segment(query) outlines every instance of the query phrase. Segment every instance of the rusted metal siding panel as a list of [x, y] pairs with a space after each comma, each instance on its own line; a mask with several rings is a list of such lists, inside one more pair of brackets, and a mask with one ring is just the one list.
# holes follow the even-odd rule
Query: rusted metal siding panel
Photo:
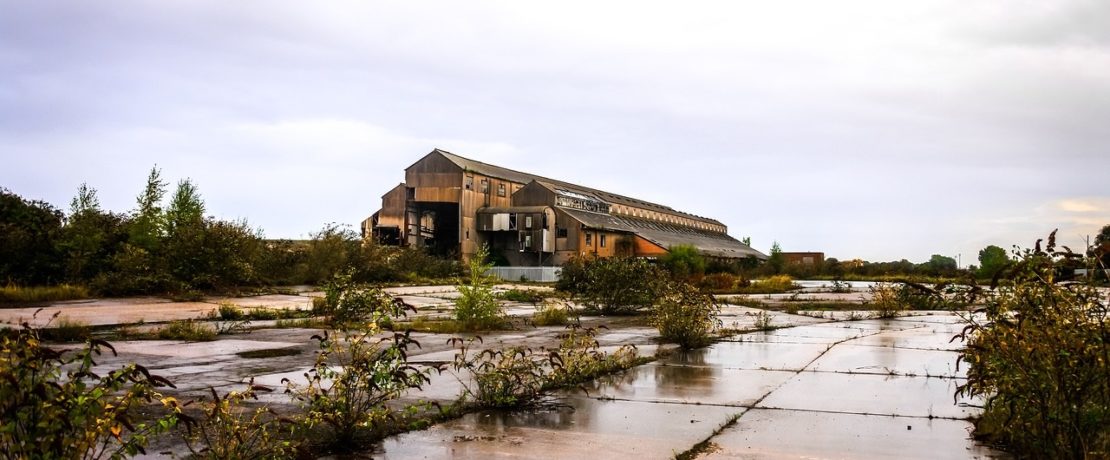
[[382, 207], [378, 214], [378, 220], [377, 225], [384, 227], [393, 227], [404, 228], [405, 203], [406, 193], [405, 184], [400, 184], [382, 196]]
[[668, 251], [654, 243], [639, 236], [636, 236], [634, 241], [635, 255], [639, 257], [648, 256], [659, 256], [667, 254]]

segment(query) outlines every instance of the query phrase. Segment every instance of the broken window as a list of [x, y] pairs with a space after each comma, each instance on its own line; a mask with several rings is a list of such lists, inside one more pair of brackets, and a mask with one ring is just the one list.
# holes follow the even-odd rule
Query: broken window
[[498, 196], [502, 197], [506, 196], [506, 188], [504, 183], [499, 183], [498, 190]]
[[481, 182], [481, 187], [480, 191], [483, 193], [487, 193], [489, 188], [489, 183], [487, 179], [482, 179]]
[[532, 226], [533, 220], [531, 215], [527, 215], [525, 218], [525, 229], [532, 229]]
[[592, 245], [592, 233], [587, 232], [586, 234], [585, 232], [585, 243], [587, 246]]
[[465, 189], [470, 190], [473, 188], [473, 184], [474, 180], [473, 176], [466, 176], [465, 181]]

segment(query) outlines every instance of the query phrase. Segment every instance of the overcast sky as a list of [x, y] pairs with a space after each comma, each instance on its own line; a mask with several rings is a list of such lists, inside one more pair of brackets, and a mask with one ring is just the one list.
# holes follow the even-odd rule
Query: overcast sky
[[303, 238], [327, 222], [356, 224], [380, 207], [380, 195], [403, 180], [403, 169], [436, 147], [475, 159], [649, 200], [720, 220], [737, 239], [747, 236], [765, 253], [776, 239], [786, 251], [819, 251], [841, 259], [925, 261], [931, 254], [960, 255], [967, 266], [985, 244], [1028, 246], [1057, 227], [1063, 243], [1075, 246], [1110, 222], [1110, 1], [999, 2], [797, 1], [720, 2], [536, 2], [14, 1], [0, 0], [0, 187], [65, 208], [82, 181], [99, 190], [103, 206], [118, 211], [132, 210], [149, 168], [157, 164], [170, 182], [189, 177], [199, 188], [212, 215], [246, 220], [272, 238]]

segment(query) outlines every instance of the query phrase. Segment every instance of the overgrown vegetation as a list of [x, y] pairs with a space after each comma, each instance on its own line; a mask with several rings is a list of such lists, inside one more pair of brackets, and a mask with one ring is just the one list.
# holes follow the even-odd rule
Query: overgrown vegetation
[[689, 284], [675, 283], [668, 287], [664, 294], [659, 298], [652, 312], [652, 323], [658, 330], [662, 339], [666, 341], [676, 343], [683, 348], [694, 348], [707, 345], [712, 341], [714, 331], [720, 327], [721, 323], [717, 316], [721, 309], [712, 296], [704, 294]]
[[152, 168], [134, 209], [122, 214], [101, 209], [96, 190], [82, 184], [67, 213], [45, 202], [27, 200], [7, 190], [0, 188], [0, 281], [8, 285], [0, 290], [0, 302], [34, 303], [104, 295], [158, 294], [183, 299], [197, 299], [205, 292], [236, 292], [240, 287], [323, 283], [336, 273], [349, 269], [356, 282], [415, 281], [452, 278], [459, 272], [458, 262], [433, 257], [418, 248], [384, 247], [362, 239], [355, 231], [331, 223], [304, 242], [263, 239], [262, 232], [241, 221], [228, 221], [205, 216], [206, 206], [197, 186], [188, 179], [179, 181], [171, 194], [159, 168]]
[[901, 298], [902, 289], [895, 284], [887, 283], [878, 283], [873, 285], [869, 289], [871, 298], [868, 304], [873, 311], [875, 316], [879, 318], [893, 318], [898, 316], [907, 309], [907, 305]]
[[252, 381], [244, 391], [233, 391], [221, 396], [215, 390], [211, 390], [211, 400], [201, 402], [201, 416], [195, 422], [187, 424], [188, 430], [184, 435], [185, 444], [194, 459], [216, 460], [238, 459], [242, 460], [284, 458], [291, 457], [295, 447], [290, 441], [280, 439], [277, 433], [284, 425], [291, 425], [291, 420], [280, 417], [267, 407], [260, 407], [253, 410], [244, 407], [244, 401], [256, 400], [258, 391], [273, 391], [268, 388], [254, 385]]
[[400, 299], [389, 295], [377, 287], [355, 282], [350, 272], [336, 274], [324, 286], [325, 300], [318, 304], [314, 301], [314, 307], [319, 307], [312, 313], [327, 317], [333, 325], [340, 328], [359, 327], [368, 324], [375, 324], [403, 314], [407, 307]]
[[[84, 458], [88, 459], [129, 457], [146, 451], [144, 447], [151, 436], [168, 431], [176, 425], [180, 408], [173, 398], [164, 397], [156, 391], [159, 387], [172, 386], [168, 380], [150, 373], [144, 367], [133, 364], [105, 372], [92, 373], [96, 357], [107, 351], [115, 354], [114, 348], [105, 341], [91, 340], [77, 350], [60, 351], [44, 346], [37, 330], [24, 323], [21, 329], [0, 331], [0, 415], [0, 441], [4, 458]], [[157, 401], [166, 408], [165, 415], [141, 422], [135, 418], [138, 407]]]
[[967, 317], [968, 325], [958, 337], [968, 343], [959, 360], [968, 365], [967, 381], [958, 387], [957, 395], [985, 398], [984, 413], [975, 421], [976, 437], [1004, 445], [1022, 457], [1037, 458], [1110, 458], [1110, 330], [1107, 326], [1109, 298], [1095, 288], [1092, 281], [1076, 282], [1063, 281], [1077, 262], [1092, 268], [1097, 267], [1097, 257], [1085, 257], [1066, 248], [1056, 250], [1054, 231], [1043, 250], [1039, 239], [1034, 249], [1017, 253], [1016, 262], [1004, 270], [994, 295], [987, 298], [981, 313]]
[[87, 288], [63, 283], [59, 285], [27, 287], [9, 284], [0, 288], [0, 303], [31, 303], [61, 301], [86, 298], [90, 296]]
[[553, 389], [578, 384], [602, 375], [629, 368], [643, 362], [633, 345], [623, 346], [611, 353], [602, 353], [596, 337], [598, 328], [584, 328], [573, 322], [562, 337], [559, 348], [551, 350], [516, 347], [497, 349], [474, 350], [475, 346], [482, 343], [480, 338], [453, 338], [449, 342], [458, 349], [452, 366], [457, 374], [469, 375], [470, 379], [460, 378], [464, 391], [464, 398], [483, 408], [508, 409], [548, 405], [550, 401], [546, 397], [546, 392]]
[[534, 326], [538, 327], [558, 325], [567, 325], [570, 318], [570, 309], [569, 305], [552, 301], [547, 301], [535, 312], [532, 318], [532, 322]]
[[642, 259], [614, 257], [610, 258], [576, 257], [567, 262], [563, 267], [560, 279], [556, 285], [557, 289], [570, 293], [587, 307], [601, 314], [631, 314], [646, 310], [653, 305], [670, 281], [668, 273], [660, 267]]
[[325, 449], [342, 451], [356, 447], [360, 438], [368, 439], [381, 434], [398, 416], [394, 409], [385, 405], [410, 389], [418, 388], [430, 381], [428, 374], [433, 369], [419, 369], [407, 363], [407, 349], [420, 345], [407, 333], [395, 333], [386, 338], [376, 338], [377, 328], [372, 326], [366, 331], [344, 333], [339, 331], [312, 336], [321, 345], [314, 365], [306, 374], [308, 380], [306, 384], [297, 384], [286, 379], [287, 391], [300, 401], [305, 411], [301, 423]]
[[187, 320], [179, 320], [173, 321], [159, 329], [156, 334], [157, 338], [164, 340], [203, 341], [210, 341], [215, 340], [217, 333], [216, 328], [201, 321], [189, 319]]

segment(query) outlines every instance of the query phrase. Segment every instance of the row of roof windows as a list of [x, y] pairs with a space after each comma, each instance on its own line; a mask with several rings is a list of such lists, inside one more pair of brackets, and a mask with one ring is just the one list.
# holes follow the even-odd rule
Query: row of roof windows
[[724, 227], [705, 223], [697, 220], [671, 214], [652, 211], [620, 205], [615, 205], [611, 208], [613, 213], [620, 216], [628, 216], [642, 218], [699, 229], [723, 233], [727, 231]]

